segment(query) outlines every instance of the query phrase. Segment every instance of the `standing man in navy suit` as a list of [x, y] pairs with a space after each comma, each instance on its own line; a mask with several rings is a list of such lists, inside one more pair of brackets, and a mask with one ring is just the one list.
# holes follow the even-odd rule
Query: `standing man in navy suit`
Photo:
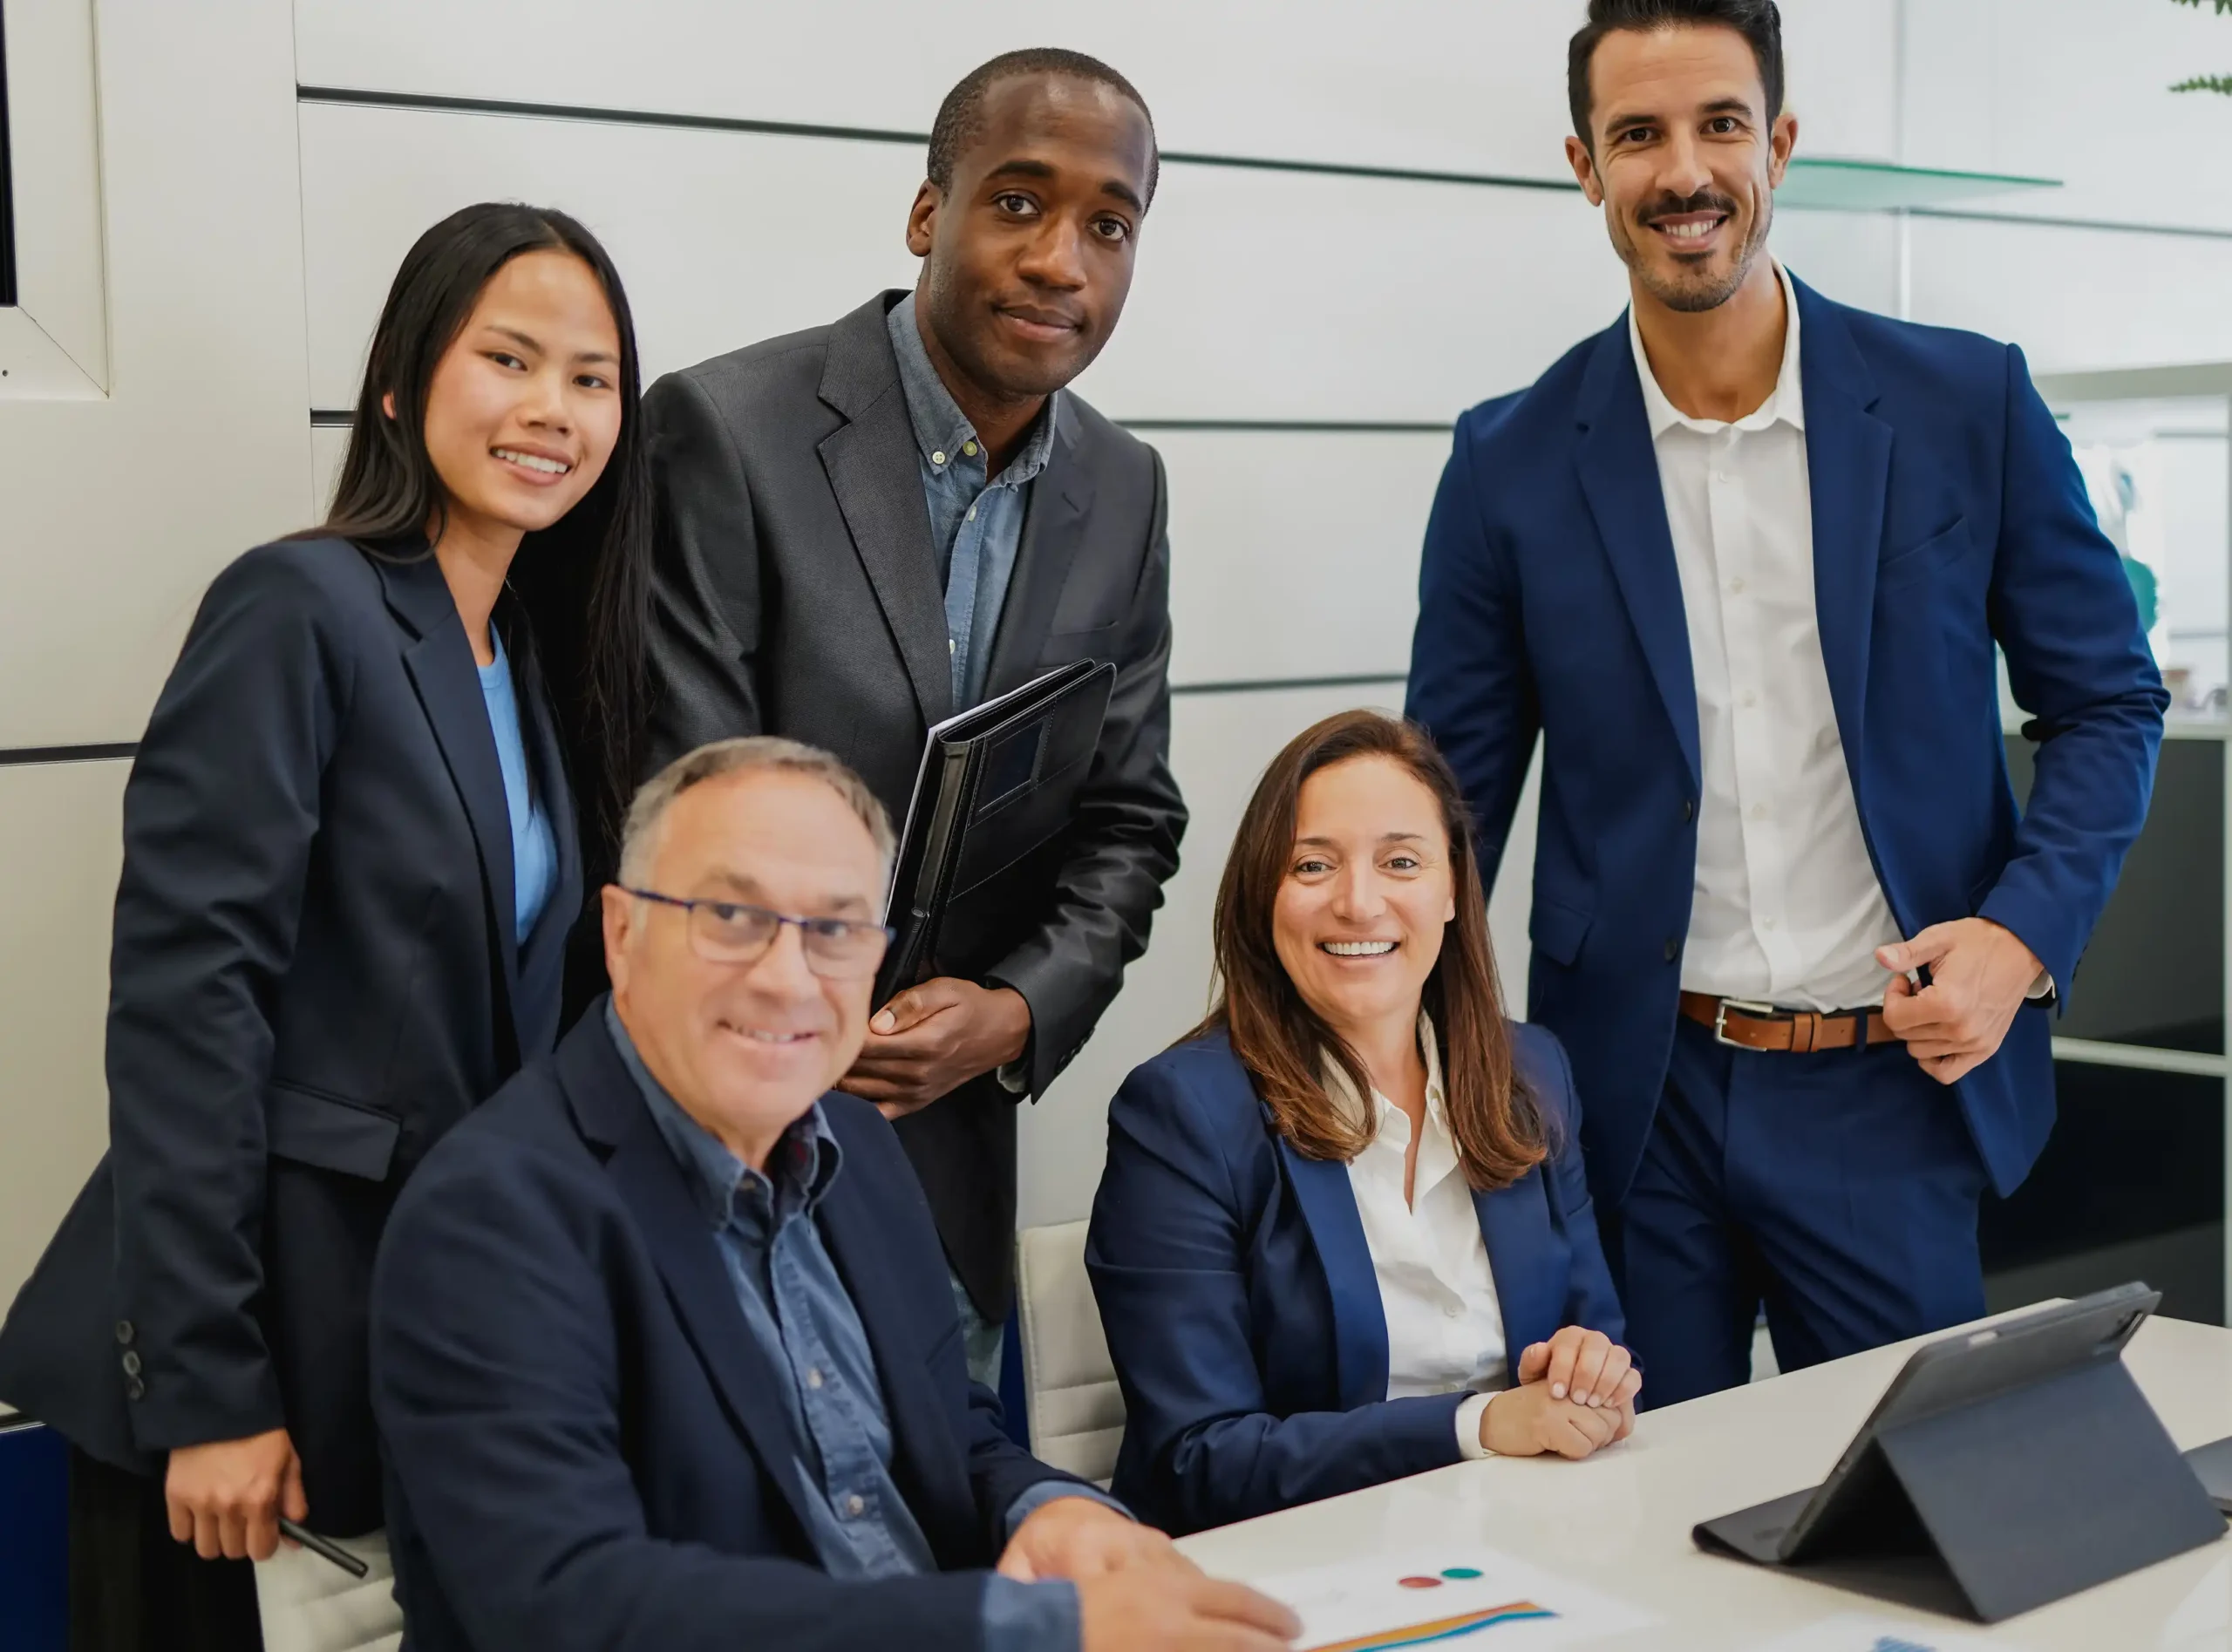
[[[1571, 165], [1630, 273], [1631, 309], [1524, 390], [1463, 417], [1427, 531], [1408, 711], [1432, 731], [1466, 785], [1492, 878], [1539, 732], [1544, 746], [1528, 1011], [1572, 1051], [1592, 1187], [1654, 1404], [1742, 1383], [1760, 1302], [1786, 1370], [1946, 1326], [1984, 1311], [1976, 1224], [1984, 1186], [2009, 1193], [2030, 1170], [2054, 1118], [2049, 1020], [2146, 814], [2166, 699], [2115, 551], [2099, 531], [2070, 453], [2015, 348], [1830, 303], [1766, 255], [1773, 199], [1798, 135], [1784, 110], [1779, 16], [1772, 0], [1595, 0], [1570, 51]], [[2034, 791], [2018, 816], [2005, 771], [1994, 645], [2037, 746]]]

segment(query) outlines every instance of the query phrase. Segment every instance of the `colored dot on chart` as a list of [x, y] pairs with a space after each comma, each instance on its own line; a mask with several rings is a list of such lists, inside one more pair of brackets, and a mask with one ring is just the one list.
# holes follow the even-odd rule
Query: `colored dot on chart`
[[1466, 1581], [1476, 1580], [1484, 1575], [1480, 1569], [1469, 1567], [1460, 1567], [1445, 1569], [1440, 1575], [1445, 1579], [1454, 1581]]
[[1398, 1580], [1398, 1587], [1409, 1589], [1426, 1589], [1441, 1587], [1441, 1578], [1428, 1576], [1407, 1576]]

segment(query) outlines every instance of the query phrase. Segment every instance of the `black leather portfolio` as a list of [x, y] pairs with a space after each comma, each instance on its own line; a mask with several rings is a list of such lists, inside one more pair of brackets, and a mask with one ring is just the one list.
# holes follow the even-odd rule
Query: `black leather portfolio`
[[1911, 1356], [1823, 1484], [1696, 1526], [1699, 1547], [1922, 1609], [1996, 1622], [2223, 1537], [2225, 1522], [2122, 1363], [2122, 1350], [2160, 1295], [2135, 1283], [1929, 1343]]
[[1011, 949], [1041, 921], [1066, 841], [1079, 791], [1094, 758], [1116, 671], [1108, 662], [1079, 661], [931, 728], [895, 860], [884, 921], [898, 932], [878, 977], [875, 1003], [934, 974], [967, 975]]

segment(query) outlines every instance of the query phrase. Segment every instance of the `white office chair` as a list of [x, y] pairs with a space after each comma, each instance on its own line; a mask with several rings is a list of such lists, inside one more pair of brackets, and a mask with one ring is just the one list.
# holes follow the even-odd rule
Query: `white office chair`
[[1041, 1461], [1105, 1486], [1113, 1471], [1125, 1424], [1123, 1403], [1084, 1261], [1087, 1223], [1083, 1220], [1024, 1230], [1017, 1237], [1017, 1269], [1024, 1371], [1031, 1451]]
[[256, 1583], [265, 1652], [397, 1652], [402, 1639], [402, 1614], [392, 1595], [392, 1567], [384, 1534], [336, 1541], [371, 1566], [369, 1576], [360, 1581], [307, 1550], [282, 1547], [271, 1560], [256, 1564]]

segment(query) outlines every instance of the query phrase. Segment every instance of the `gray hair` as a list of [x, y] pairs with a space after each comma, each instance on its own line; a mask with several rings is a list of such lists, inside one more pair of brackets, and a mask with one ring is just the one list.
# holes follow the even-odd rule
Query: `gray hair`
[[620, 881], [640, 888], [650, 873], [667, 812], [682, 794], [699, 784], [729, 774], [762, 770], [776, 770], [819, 778], [837, 792], [869, 833], [887, 874], [895, 844], [888, 812], [863, 780], [834, 754], [803, 743], [771, 735], [728, 738], [702, 745], [670, 763], [641, 787], [631, 803], [623, 826], [619, 863]]

